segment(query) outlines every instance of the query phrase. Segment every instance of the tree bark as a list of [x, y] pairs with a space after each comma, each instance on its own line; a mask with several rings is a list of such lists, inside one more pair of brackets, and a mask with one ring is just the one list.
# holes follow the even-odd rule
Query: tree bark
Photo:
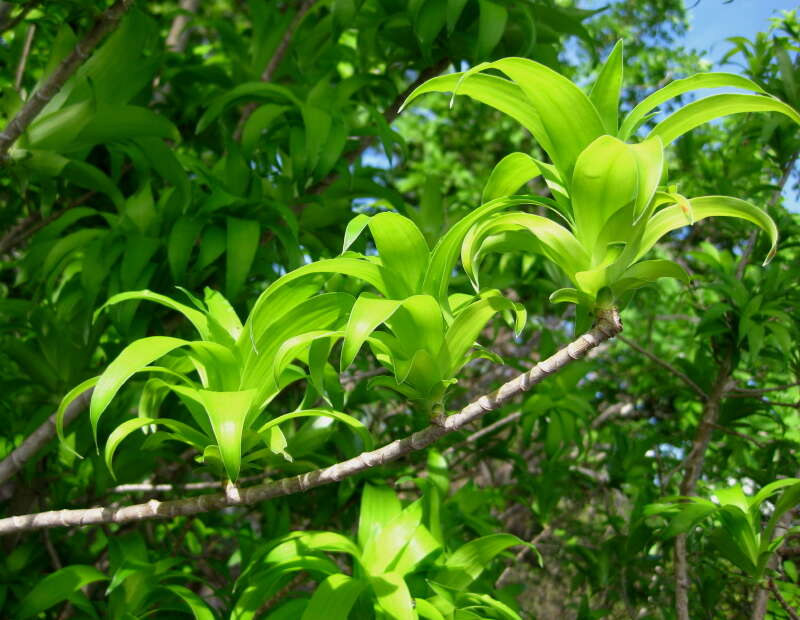
[[[694, 495], [696, 489], [696, 484], [702, 472], [706, 452], [711, 439], [714, 426], [718, 420], [721, 403], [728, 388], [732, 369], [732, 353], [727, 353], [720, 364], [715, 382], [707, 398], [700, 423], [697, 428], [691, 449], [684, 462], [684, 476], [680, 485], [680, 494], [684, 496]], [[689, 591], [690, 587], [686, 540], [687, 534], [678, 534], [675, 543], [675, 603], [678, 620], [689, 620]]]
[[123, 16], [135, 0], [118, 0], [99, 17], [87, 34], [44, 82], [38, 90], [29, 98], [0, 135], [0, 158], [5, 158], [10, 147], [22, 134], [48, 103], [89, 56], [95, 47], [104, 39], [106, 35], [116, 28]]

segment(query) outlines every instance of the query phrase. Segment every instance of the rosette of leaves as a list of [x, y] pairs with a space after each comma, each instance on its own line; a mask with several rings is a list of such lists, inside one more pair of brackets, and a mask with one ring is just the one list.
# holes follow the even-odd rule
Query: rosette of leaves
[[[149, 291], [127, 292], [112, 297], [103, 307], [128, 301], [145, 300], [158, 303], [179, 312], [194, 326], [201, 339], [195, 340], [158, 336], [141, 338], [128, 345], [109, 365], [102, 374], [80, 384], [64, 398], [57, 413], [57, 431], [63, 439], [62, 420], [65, 407], [85, 389], [94, 388], [90, 405], [90, 420], [96, 443], [99, 421], [126, 382], [139, 372], [155, 376], [146, 382], [140, 397], [137, 417], [122, 422], [110, 434], [105, 445], [105, 459], [110, 471], [114, 454], [121, 441], [137, 430], [156, 425], [169, 430], [161, 437], [186, 443], [200, 451], [203, 461], [237, 481], [243, 463], [278, 454], [291, 461], [287, 439], [278, 426], [292, 419], [304, 417], [328, 417], [346, 424], [359, 435], [364, 448], [371, 448], [371, 436], [357, 419], [338, 411], [322, 409], [303, 409], [267, 420], [263, 414], [268, 404], [288, 385], [307, 375], [295, 359], [308, 363], [308, 351], [285, 345], [305, 335], [340, 329], [353, 303], [353, 297], [345, 293], [316, 294], [317, 285], [308, 284], [284, 289], [270, 304], [258, 306], [248, 319], [246, 331], [232, 307], [220, 293], [207, 289], [203, 302], [190, 295], [193, 307]], [[194, 425], [158, 415], [161, 403], [170, 391], [186, 406]]]
[[[280, 603], [268, 617], [311, 619], [323, 617], [391, 618], [395, 620], [478, 618], [519, 620], [520, 616], [510, 606], [488, 594], [494, 590], [493, 582], [481, 579], [491, 562], [510, 547], [528, 544], [511, 534], [490, 534], [457, 546], [449, 544], [438, 510], [427, 510], [428, 504], [444, 502], [449, 484], [445, 475], [434, 475], [436, 482], [424, 485], [422, 497], [405, 506], [390, 487], [366, 484], [362, 493], [357, 531], [354, 537], [327, 531], [296, 531], [269, 541], [251, 557], [233, 589], [238, 595], [230, 616], [239, 620], [252, 618], [261, 605], [286, 587], [301, 570], [318, 584], [312, 593]], [[429, 461], [429, 473], [446, 464], [441, 456], [433, 453]], [[330, 554], [338, 554], [343, 561], [332, 561]], [[346, 574], [342, 569], [343, 562], [350, 566]]]
[[[588, 95], [571, 81], [546, 66], [524, 58], [509, 58], [480, 64], [467, 71], [433, 78], [415, 90], [404, 105], [429, 92], [464, 94], [504, 112], [528, 129], [553, 163], [547, 163], [523, 153], [512, 153], [498, 163], [484, 189], [484, 201], [512, 194], [529, 181], [541, 175], [552, 195], [548, 217], [529, 213], [497, 213], [482, 219], [466, 238], [462, 250], [463, 265], [477, 287], [480, 256], [490, 251], [520, 250], [539, 253], [558, 264], [574, 286], [557, 290], [550, 296], [552, 302], [573, 302], [584, 308], [625, 304], [635, 289], [665, 276], [685, 280], [689, 277], [677, 263], [666, 260], [641, 260], [661, 238], [671, 231], [712, 216], [736, 217], [754, 223], [768, 234], [772, 246], [767, 261], [774, 255], [778, 234], [774, 222], [762, 209], [738, 198], [712, 195], [687, 199], [666, 182], [665, 147], [685, 133], [702, 124], [727, 115], [746, 112], [779, 112], [800, 124], [800, 115], [792, 107], [765, 93], [762, 88], [748, 78], [726, 73], [699, 74], [673, 82], [644, 99], [620, 121], [619, 104], [623, 72], [622, 44], [618, 42], [602, 67]], [[723, 87], [743, 89], [757, 94], [717, 94], [688, 103], [657, 122], [642, 139], [636, 134], [645, 122], [659, 115], [658, 107], [682, 95], [700, 89]], [[486, 74], [488, 69], [504, 75]]]
[[[453, 384], [459, 371], [472, 359], [483, 356], [498, 359], [489, 352], [474, 346], [480, 332], [494, 315], [500, 313], [511, 313], [517, 332], [525, 325], [526, 313], [522, 306], [505, 298], [497, 291], [488, 291], [478, 296], [463, 294], [449, 294], [449, 283], [462, 241], [470, 226], [486, 214], [516, 204], [532, 202], [530, 197], [512, 199], [502, 198], [477, 209], [451, 229], [431, 251], [422, 233], [413, 221], [397, 213], [385, 212], [372, 216], [362, 214], [355, 217], [346, 228], [342, 254], [338, 257], [305, 265], [283, 277], [266, 290], [256, 304], [256, 308], [312, 274], [344, 274], [368, 284], [373, 290], [362, 291], [356, 300], [342, 330], [308, 335], [309, 340], [319, 337], [323, 359], [327, 357], [334, 343], [341, 339], [340, 373], [350, 366], [365, 343], [370, 347], [378, 362], [391, 372], [391, 376], [377, 377], [372, 383], [397, 391], [427, 411], [441, 406], [448, 386]], [[367, 227], [371, 233], [376, 255], [354, 252], [349, 249]], [[299, 339], [296, 344], [287, 346], [304, 346]], [[321, 373], [321, 369], [312, 369], [312, 373]]]

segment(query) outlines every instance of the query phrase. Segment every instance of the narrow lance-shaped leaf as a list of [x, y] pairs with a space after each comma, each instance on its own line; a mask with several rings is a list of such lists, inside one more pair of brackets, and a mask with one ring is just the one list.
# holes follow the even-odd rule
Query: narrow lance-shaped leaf
[[97, 426], [101, 416], [124, 383], [136, 372], [170, 352], [189, 343], [185, 340], [175, 338], [158, 336], [139, 339], [128, 345], [100, 376], [94, 390], [90, 405], [90, 420], [95, 441], [97, 441]]
[[653, 110], [662, 104], [680, 95], [691, 91], [710, 88], [729, 87], [740, 88], [761, 93], [765, 92], [760, 86], [751, 80], [739, 75], [728, 73], [705, 73], [674, 81], [650, 95], [634, 107], [626, 117], [619, 131], [618, 137], [623, 141], [628, 140], [638, 127], [648, 116]]
[[618, 124], [619, 103], [623, 74], [623, 44], [621, 39], [615, 45], [602, 67], [589, 95], [599, 114], [606, 132], [612, 135], [617, 134]]
[[693, 102], [678, 110], [656, 125], [647, 137], [659, 136], [666, 146], [682, 135], [703, 124], [715, 119], [734, 114], [749, 112], [778, 112], [785, 115], [800, 125], [800, 114], [790, 106], [771, 96], [736, 94], [723, 94], [712, 96]]
[[[696, 222], [711, 216], [733, 217], [746, 220], [758, 226], [768, 234], [771, 242], [771, 248], [765, 260], [764, 265], [768, 263], [775, 254], [778, 238], [778, 232], [775, 223], [765, 211], [745, 201], [731, 197], [719, 196], [708, 196], [691, 199], [690, 201]], [[687, 225], [686, 213], [677, 205], [673, 205], [659, 210], [647, 223], [640, 247], [634, 260], [637, 260], [653, 247], [658, 240], [669, 232]]]

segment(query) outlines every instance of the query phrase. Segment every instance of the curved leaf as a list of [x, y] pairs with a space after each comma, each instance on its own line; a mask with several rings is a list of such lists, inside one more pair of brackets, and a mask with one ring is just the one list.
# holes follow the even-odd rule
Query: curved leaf
[[151, 363], [177, 348], [190, 344], [188, 341], [176, 338], [155, 336], [139, 339], [127, 346], [109, 365], [99, 377], [92, 395], [90, 406], [90, 420], [95, 441], [97, 443], [97, 427], [100, 417], [124, 383], [134, 374]]
[[178, 302], [169, 297], [144, 289], [146, 290], [124, 292], [114, 295], [110, 298], [99, 308], [95, 311], [94, 316], [95, 321], [101, 311], [108, 307], [125, 301], [134, 300], [143, 300], [158, 303], [182, 314], [188, 319], [197, 330], [201, 338], [205, 340], [211, 339], [209, 329], [208, 320], [205, 314], [186, 305]]
[[361, 295], [356, 300], [352, 308], [344, 334], [340, 362], [340, 371], [344, 371], [352, 362], [366, 340], [375, 330], [379, 326], [388, 320], [401, 305], [402, 301], [385, 299]]
[[259, 434], [271, 428], [289, 420], [304, 417], [325, 417], [334, 419], [343, 423], [352, 429], [361, 439], [364, 445], [364, 450], [370, 450], [374, 445], [374, 441], [366, 426], [361, 422], [352, 416], [338, 411], [322, 409], [308, 409], [285, 414], [271, 420], [258, 429]]
[[515, 152], [507, 155], [495, 166], [483, 190], [482, 199], [484, 203], [494, 199], [515, 194], [520, 188], [534, 178], [542, 173], [535, 160], [525, 153]]
[[651, 94], [634, 107], [624, 120], [618, 134], [619, 138], [624, 141], [628, 139], [655, 108], [671, 99], [688, 92], [701, 89], [727, 87], [740, 88], [757, 92], [765, 93], [758, 84], [740, 75], [719, 72], [698, 74], [686, 78], [673, 81], [663, 88]]
[[[696, 222], [711, 216], [733, 217], [746, 220], [758, 226], [768, 234], [771, 242], [771, 248], [762, 265], [766, 266], [775, 254], [778, 238], [777, 228], [771, 217], [763, 210], [745, 201], [736, 198], [721, 196], [707, 196], [691, 199], [690, 203]], [[647, 223], [635, 260], [639, 258], [652, 248], [659, 239], [669, 232], [687, 225], [686, 213], [677, 204], [659, 210]]]
[[617, 133], [618, 125], [619, 103], [623, 72], [623, 43], [620, 39], [609, 54], [600, 71], [593, 85], [589, 95], [599, 114], [606, 132], [612, 135]]
[[364, 581], [352, 578], [344, 574], [338, 573], [329, 576], [323, 581], [319, 585], [312, 596], [300, 620], [317, 620], [321, 618], [328, 620], [347, 620], [354, 604], [361, 593], [368, 586]]
[[787, 116], [800, 125], [800, 114], [790, 106], [771, 96], [736, 94], [722, 94], [711, 96], [689, 104], [678, 110], [656, 125], [647, 137], [659, 136], [666, 146], [685, 133], [705, 123], [718, 118], [734, 114], [749, 112], [778, 112]]
[[167, 418], [158, 418], [139, 417], [127, 420], [116, 427], [108, 437], [104, 451], [104, 457], [106, 465], [113, 478], [117, 479], [112, 465], [114, 455], [120, 443], [135, 431], [152, 424], [164, 426], [174, 431], [176, 438], [196, 448], [201, 452], [210, 443], [208, 437], [189, 426], [181, 422]]
[[15, 618], [24, 619], [34, 616], [67, 599], [75, 592], [86, 585], [97, 581], [109, 579], [106, 575], [92, 566], [84, 565], [72, 565], [63, 568], [43, 578], [22, 600], [15, 613]]

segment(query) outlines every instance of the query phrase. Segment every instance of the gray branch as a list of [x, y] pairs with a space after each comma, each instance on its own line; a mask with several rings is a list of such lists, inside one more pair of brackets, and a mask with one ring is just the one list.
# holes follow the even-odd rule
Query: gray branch
[[96, 21], [83, 40], [77, 43], [75, 47], [41, 86], [26, 102], [0, 135], [0, 158], [5, 158], [10, 147], [22, 134], [48, 103], [59, 91], [107, 34], [116, 28], [120, 20], [135, 0], [118, 0], [105, 11]]
[[[16, 474], [41, 448], [56, 436], [56, 428], [55, 424], [56, 414], [54, 413], [43, 423], [0, 463], [0, 485]], [[76, 398], [65, 410], [63, 423], [65, 427], [77, 417], [86, 407], [94, 390], [89, 389]]]
[[457, 431], [490, 411], [496, 410], [517, 395], [528, 390], [550, 375], [576, 360], [582, 359], [588, 352], [621, 332], [622, 325], [616, 308], [600, 313], [595, 327], [528, 371], [507, 382], [494, 392], [482, 396], [455, 414], [437, 419], [435, 423], [411, 435], [373, 451], [365, 452], [346, 461], [299, 475], [265, 483], [251, 487], [196, 497], [162, 502], [154, 499], [145, 503], [115, 508], [105, 507], [60, 510], [9, 517], [0, 520], [0, 534], [8, 534], [36, 529], [130, 522], [152, 519], [191, 515], [237, 505], [248, 505], [278, 497], [304, 492], [310, 489], [342, 480], [374, 467], [396, 460], [412, 452], [424, 449], [445, 435]]

